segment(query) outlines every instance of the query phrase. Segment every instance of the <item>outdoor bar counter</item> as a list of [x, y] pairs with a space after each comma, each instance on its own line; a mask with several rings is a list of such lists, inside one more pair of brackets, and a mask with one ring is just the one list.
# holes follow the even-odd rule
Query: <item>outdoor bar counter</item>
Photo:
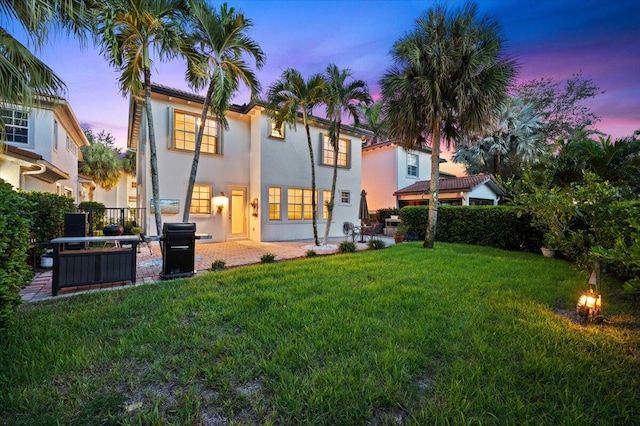
[[[124, 236], [72, 237], [63, 237], [50, 240], [53, 247], [53, 261], [52, 294], [56, 296], [59, 289], [63, 288], [116, 282], [129, 281], [136, 283], [136, 262], [137, 244], [141, 241], [138, 235], [126, 235]], [[92, 243], [113, 243], [115, 247], [92, 247]], [[69, 249], [74, 245], [80, 249]]]

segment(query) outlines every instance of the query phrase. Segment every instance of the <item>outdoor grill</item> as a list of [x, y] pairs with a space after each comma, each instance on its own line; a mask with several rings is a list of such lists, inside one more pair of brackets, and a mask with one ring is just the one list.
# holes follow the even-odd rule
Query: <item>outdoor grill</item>
[[164, 223], [163, 228], [163, 234], [161, 238], [162, 243], [163, 261], [163, 266], [161, 276], [162, 279], [169, 279], [193, 276], [195, 267], [195, 251], [196, 227], [195, 223]]

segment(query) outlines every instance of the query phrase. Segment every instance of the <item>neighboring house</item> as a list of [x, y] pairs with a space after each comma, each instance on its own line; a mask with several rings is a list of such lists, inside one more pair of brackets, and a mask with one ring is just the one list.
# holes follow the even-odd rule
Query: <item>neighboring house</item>
[[[412, 150], [408, 150], [391, 141], [362, 147], [362, 185], [367, 194], [367, 203], [370, 211], [374, 211], [382, 208], [397, 207], [397, 201], [394, 193], [398, 190], [424, 179], [429, 178], [431, 174], [431, 152], [430, 148]], [[441, 172], [440, 176], [452, 176]], [[442, 158], [439, 163], [446, 162]]]
[[[196, 223], [197, 232], [211, 235], [214, 242], [235, 239], [248, 239], [256, 241], [280, 241], [312, 238], [311, 182], [309, 156], [305, 129], [300, 120], [295, 130], [285, 127], [282, 132], [274, 128], [262, 104], [253, 103], [245, 106], [233, 105], [227, 113], [229, 128], [225, 130], [213, 119], [207, 121], [191, 208], [190, 221]], [[162, 222], [181, 222], [187, 186], [192, 163], [195, 137], [203, 100], [200, 96], [155, 84], [152, 88], [152, 104], [157, 150]], [[343, 221], [357, 222], [358, 218], [359, 195], [361, 190], [361, 141], [369, 132], [345, 125], [342, 130], [338, 156], [338, 172], [336, 202], [330, 236], [342, 236]], [[152, 192], [146, 124], [142, 103], [130, 102], [128, 147], [137, 151], [137, 207], [147, 207], [146, 223], [142, 225], [147, 234], [156, 234], [155, 223], [151, 206]], [[333, 152], [328, 139], [329, 121], [315, 117], [311, 126], [316, 172], [319, 236], [324, 232], [327, 214], [324, 204], [329, 198], [333, 170], [332, 166]]]
[[54, 193], [71, 197], [77, 202], [82, 189], [78, 179], [78, 161], [81, 157], [80, 148], [89, 144], [69, 104], [63, 98], [54, 98], [46, 101], [40, 101], [37, 106], [30, 108], [17, 105], [0, 104], [0, 112], [5, 125], [6, 139], [0, 151], [0, 177], [18, 189], [25, 191], [37, 191]]
[[108, 191], [104, 189], [94, 182], [92, 178], [79, 173], [78, 180], [80, 189], [78, 203], [84, 201], [94, 201], [102, 203], [108, 208], [120, 208], [125, 207], [132, 208], [136, 208], [136, 178], [127, 174], [122, 175], [117, 185]]
[[[497, 205], [500, 198], [506, 194], [500, 187], [494, 179], [492, 175], [487, 174], [461, 177], [443, 178], [439, 179], [439, 194], [438, 199], [441, 204], [463, 205]], [[419, 181], [397, 191], [393, 195], [397, 198], [398, 206], [403, 207], [407, 205], [428, 205], [430, 197], [429, 190], [430, 184], [430, 180]]]

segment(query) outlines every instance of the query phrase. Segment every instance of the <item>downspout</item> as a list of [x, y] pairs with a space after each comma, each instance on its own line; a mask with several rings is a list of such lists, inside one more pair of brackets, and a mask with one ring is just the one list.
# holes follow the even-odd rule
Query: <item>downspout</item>
[[43, 164], [38, 162], [34, 165], [40, 166], [40, 170], [27, 171], [21, 172], [21, 189], [24, 190], [26, 185], [26, 177], [24, 176], [31, 175], [36, 175], [43, 174], [46, 170], [46, 165]]

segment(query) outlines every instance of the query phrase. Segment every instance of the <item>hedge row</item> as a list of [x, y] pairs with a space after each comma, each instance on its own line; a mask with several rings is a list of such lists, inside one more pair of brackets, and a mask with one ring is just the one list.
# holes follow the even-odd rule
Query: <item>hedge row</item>
[[[436, 241], [462, 243], [495, 247], [510, 250], [519, 250], [539, 252], [542, 240], [542, 232], [531, 224], [531, 217], [524, 215], [519, 217], [516, 208], [509, 206], [450, 206], [442, 205], [438, 211], [438, 219], [436, 231]], [[401, 209], [400, 218], [409, 228], [409, 239], [424, 239], [428, 220], [428, 206], [406, 206]]]

